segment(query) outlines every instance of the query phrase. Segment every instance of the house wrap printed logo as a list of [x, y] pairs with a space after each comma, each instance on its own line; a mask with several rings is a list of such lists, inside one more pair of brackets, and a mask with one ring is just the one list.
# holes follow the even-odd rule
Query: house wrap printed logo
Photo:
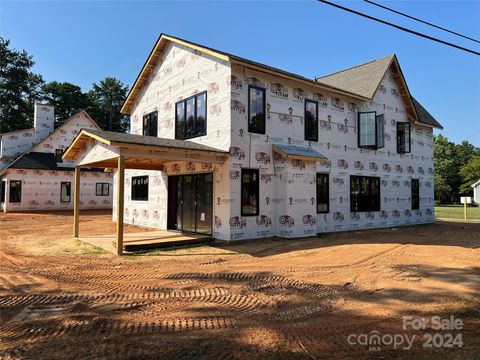
[[273, 96], [281, 98], [288, 99], [288, 90], [286, 87], [279, 83], [273, 83], [271, 84], [270, 85], [270, 90]]

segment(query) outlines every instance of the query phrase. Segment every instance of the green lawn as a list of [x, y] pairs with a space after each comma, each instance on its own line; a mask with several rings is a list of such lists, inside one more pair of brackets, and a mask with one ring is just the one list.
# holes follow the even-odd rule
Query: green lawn
[[[435, 206], [435, 218], [444, 218], [459, 219], [463, 220], [464, 216], [464, 211], [463, 206], [459, 205], [446, 205], [442, 206]], [[480, 207], [467, 207], [467, 220], [480, 220]]]

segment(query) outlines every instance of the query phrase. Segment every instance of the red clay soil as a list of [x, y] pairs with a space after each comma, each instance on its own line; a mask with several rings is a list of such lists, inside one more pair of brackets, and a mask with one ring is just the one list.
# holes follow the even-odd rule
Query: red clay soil
[[[107, 254], [71, 238], [72, 218], [70, 213], [0, 215], [1, 262], [0, 285], [1, 328], [0, 357], [6, 359], [325, 359], [479, 359], [480, 345], [480, 224], [445, 223], [334, 234], [303, 240], [265, 240], [227, 244], [212, 244], [193, 248], [151, 252], [120, 257]], [[462, 329], [433, 331], [429, 322], [424, 330], [403, 329], [402, 317], [430, 318], [436, 316], [447, 318], [452, 315], [462, 320]], [[113, 233], [115, 228], [110, 215], [102, 212], [83, 212], [81, 219], [81, 236]], [[436, 333], [444, 345], [450, 332], [456, 338], [461, 333], [463, 346], [457, 342], [451, 347], [423, 347], [428, 335]], [[416, 336], [411, 349], [395, 348], [384, 335]], [[350, 344], [362, 334], [378, 334], [383, 337], [380, 346]], [[130, 226], [125, 231], [146, 231]]]

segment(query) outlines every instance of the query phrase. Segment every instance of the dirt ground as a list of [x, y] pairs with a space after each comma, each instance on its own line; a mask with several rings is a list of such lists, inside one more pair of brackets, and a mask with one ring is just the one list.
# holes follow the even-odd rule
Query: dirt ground
[[[0, 214], [1, 259], [0, 270], [1, 343], [0, 358], [9, 359], [316, 359], [480, 359], [480, 224], [448, 223], [332, 234], [304, 240], [266, 240], [228, 244], [221, 243], [167, 251], [153, 251], [118, 257], [72, 239], [72, 216], [68, 213], [48, 214]], [[115, 229], [109, 214], [98, 212], [82, 212], [80, 235], [95, 235], [113, 233]], [[462, 329], [434, 330], [430, 321], [424, 329], [403, 328], [402, 317], [409, 316], [430, 320], [432, 316], [448, 318], [452, 315], [463, 321]], [[395, 347], [388, 336], [415, 337], [411, 349], [403, 350], [407, 343]], [[382, 336], [379, 346], [361, 343], [361, 334]], [[447, 333], [462, 336], [463, 346], [456, 342], [450, 348]], [[423, 347], [429, 334], [440, 334], [432, 347]], [[128, 225], [125, 231], [146, 231]]]

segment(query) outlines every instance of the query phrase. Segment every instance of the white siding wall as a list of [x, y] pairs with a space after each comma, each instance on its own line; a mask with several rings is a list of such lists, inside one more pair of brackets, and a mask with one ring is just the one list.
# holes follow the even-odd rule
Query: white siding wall
[[[142, 126], [143, 116], [154, 111], [158, 111], [158, 137], [167, 138], [175, 138], [175, 103], [200, 92], [207, 91], [207, 135], [188, 140], [228, 151], [230, 144], [230, 63], [219, 61], [205, 54], [176, 44], [171, 44], [166, 47], [162, 59], [153, 71], [133, 107], [131, 115], [131, 134], [142, 134]], [[151, 171], [126, 170], [125, 205], [125, 223], [156, 227], [165, 230], [167, 219], [167, 180], [165, 172]], [[131, 193], [131, 176], [149, 175], [149, 201], [132, 201], [130, 197]], [[173, 174], [199, 172], [205, 172], [201, 164], [196, 163], [196, 170], [192, 172], [192, 167], [184, 163], [168, 164], [167, 171]], [[214, 174], [214, 182], [224, 184], [223, 180], [228, 174], [219, 167], [215, 167]], [[228, 182], [223, 187], [213, 186], [217, 197], [225, 198], [228, 191]], [[228, 222], [228, 215], [224, 220]]]

